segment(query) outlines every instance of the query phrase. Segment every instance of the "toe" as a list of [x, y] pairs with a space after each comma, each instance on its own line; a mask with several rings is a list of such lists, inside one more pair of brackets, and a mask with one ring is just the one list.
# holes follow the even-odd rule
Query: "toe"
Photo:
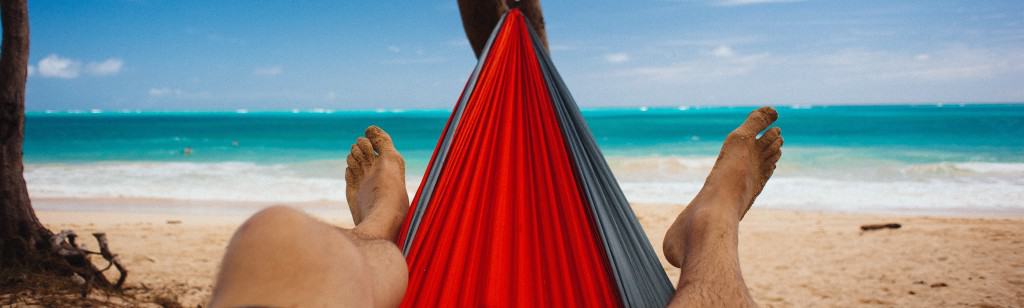
[[394, 147], [392, 140], [389, 134], [379, 127], [372, 125], [366, 129], [365, 134], [369, 140], [374, 150], [382, 155], [386, 154], [396, 153], [397, 151]]
[[780, 136], [774, 140], [771, 145], [771, 148], [777, 149], [781, 149], [784, 143], [784, 138], [781, 136]]
[[775, 168], [776, 170], [776, 165], [774, 164], [769, 164], [762, 168], [762, 172], [763, 180], [765, 181], [773, 175]]
[[777, 149], [773, 151], [767, 151], [762, 154], [764, 160], [761, 164], [761, 169], [763, 174], [770, 176], [776, 168], [778, 160], [780, 159], [782, 154], [781, 150]]
[[355, 180], [355, 171], [352, 171], [352, 168], [345, 168], [345, 182], [349, 183], [353, 183]]
[[361, 168], [365, 168], [370, 166], [372, 161], [372, 152], [368, 153], [364, 152], [358, 143], [351, 146], [351, 152], [350, 157], [353, 159], [349, 161], [349, 166], [357, 166]]
[[374, 150], [370, 140], [364, 137], [360, 137], [358, 138], [357, 138], [355, 146], [358, 147], [361, 152], [365, 155], [369, 157], [373, 157], [370, 155], [373, 154]]
[[734, 132], [741, 135], [750, 136], [754, 136], [756, 135], [777, 120], [778, 116], [777, 112], [771, 107], [762, 107], [750, 113], [744, 123], [737, 128]]
[[361, 162], [357, 159], [356, 154], [357, 149], [354, 145], [352, 149], [352, 150], [346, 159], [347, 164], [347, 168], [357, 168], [361, 166]]
[[346, 172], [345, 177], [346, 182], [350, 184], [355, 184], [361, 174], [361, 169], [346, 168]]
[[777, 161], [781, 158], [782, 153], [780, 149], [779, 148], [775, 148], [774, 152], [765, 153], [768, 154], [765, 161], [769, 163], [774, 166]]
[[765, 132], [759, 140], [758, 138], [758, 142], [763, 148], [773, 143], [776, 139], [780, 138], [781, 134], [781, 129], [778, 127], [772, 127]]
[[784, 142], [784, 138], [780, 136], [769, 142], [767, 140], [763, 146], [763, 153], [766, 154], [765, 156], [781, 151], [781, 148]]

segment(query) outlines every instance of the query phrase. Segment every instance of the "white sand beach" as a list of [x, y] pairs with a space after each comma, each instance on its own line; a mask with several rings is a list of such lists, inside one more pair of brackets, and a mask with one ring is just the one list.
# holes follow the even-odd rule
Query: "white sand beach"
[[[888, 306], [911, 307], [962, 306], [979, 307], [1024, 307], [1024, 217], [936, 217], [887, 214], [858, 214], [758, 209], [755, 204], [740, 226], [740, 254], [744, 275], [755, 299], [765, 307], [815, 307]], [[127, 286], [162, 290], [186, 307], [205, 305], [209, 298], [220, 258], [233, 231], [247, 216], [243, 213], [226, 214], [164, 213], [130, 214], [106, 211], [39, 211], [39, 218], [52, 230], [73, 229], [82, 234], [97, 231], [107, 232], [113, 248], [131, 272]], [[664, 233], [682, 205], [636, 204], [634, 209], [659, 255]], [[312, 213], [342, 227], [351, 225], [346, 207], [316, 206]], [[902, 223], [901, 229], [861, 232], [859, 225], [889, 222]], [[667, 273], [674, 282], [680, 271], [668, 265], [661, 257]], [[36, 203], [55, 202], [45, 199]]]

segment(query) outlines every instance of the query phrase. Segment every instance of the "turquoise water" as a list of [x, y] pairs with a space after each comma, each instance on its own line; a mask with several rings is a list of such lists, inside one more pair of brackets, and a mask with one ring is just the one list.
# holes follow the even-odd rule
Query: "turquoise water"
[[[422, 162], [430, 154], [449, 113], [448, 109], [421, 111], [369, 111], [321, 113], [265, 112], [179, 112], [29, 113], [26, 126], [25, 158], [29, 163], [120, 161], [179, 161], [200, 162], [239, 161], [267, 163], [333, 159], [341, 155], [366, 126], [376, 123], [392, 134], [400, 150], [413, 160]], [[788, 147], [864, 149], [858, 155], [912, 162], [967, 161], [998, 162], [1023, 162], [1024, 156], [1024, 105], [922, 105], [918, 106], [832, 106], [805, 108], [778, 107], [781, 116], [777, 125], [782, 127]], [[752, 108], [702, 108], [602, 109], [583, 111], [588, 123], [604, 152], [609, 155], [713, 155], [722, 139]], [[183, 156], [182, 149], [192, 148], [192, 156]]]
[[[415, 187], [450, 111], [446, 110], [307, 111], [147, 112], [94, 110], [85, 112], [31, 112], [27, 115], [25, 148], [26, 174], [34, 197], [76, 198], [109, 197], [247, 201], [340, 201], [345, 155], [350, 144], [367, 125], [376, 124], [390, 132], [410, 165], [410, 187]], [[861, 208], [969, 208], [1024, 209], [1024, 104], [982, 105], [944, 105], [850, 106], [778, 106], [786, 146], [775, 178], [762, 199], [779, 207], [820, 207], [853, 210]], [[696, 190], [709, 169], [724, 137], [753, 107], [682, 107], [584, 110], [584, 116], [630, 199], [635, 201], [679, 203]]]

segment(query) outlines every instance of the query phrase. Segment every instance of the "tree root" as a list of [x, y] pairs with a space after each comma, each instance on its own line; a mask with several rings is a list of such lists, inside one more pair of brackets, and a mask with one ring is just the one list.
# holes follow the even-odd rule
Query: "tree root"
[[[128, 272], [119, 259], [111, 250], [105, 233], [99, 232], [92, 234], [98, 243], [99, 251], [88, 250], [77, 242], [78, 235], [70, 230], [64, 230], [49, 237], [49, 243], [43, 243], [34, 253], [35, 257], [33, 263], [20, 266], [0, 268], [0, 306], [11, 305], [35, 305], [48, 307], [67, 306], [128, 307], [135, 307], [142, 303], [154, 303], [166, 307], [174, 301], [165, 300], [161, 303], [155, 299], [162, 299], [152, 294], [154, 290], [124, 287]], [[99, 255], [109, 263], [99, 269], [91, 260], [91, 255]], [[118, 279], [113, 283], [103, 274], [112, 268], [116, 269], [119, 274]]]
[[[99, 232], [91, 234], [96, 238], [100, 251], [98, 252], [88, 250], [76, 243], [77, 234], [70, 230], [63, 230], [51, 238], [52, 249], [68, 263], [70, 272], [84, 281], [81, 293], [82, 297], [86, 297], [92, 288], [94, 284], [106, 289], [120, 290], [126, 280], [128, 272], [116, 255], [111, 252], [105, 233]], [[98, 269], [90, 260], [90, 255], [99, 255], [109, 263], [102, 269]], [[119, 278], [115, 283], [111, 283], [103, 273], [112, 267], [119, 272]]]

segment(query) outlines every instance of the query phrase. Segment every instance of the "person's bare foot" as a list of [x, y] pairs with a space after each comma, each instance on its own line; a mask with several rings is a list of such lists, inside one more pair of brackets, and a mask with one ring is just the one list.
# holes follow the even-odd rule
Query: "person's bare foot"
[[358, 235], [374, 239], [394, 240], [407, 211], [409, 204], [405, 180], [405, 161], [394, 146], [390, 136], [378, 126], [369, 126], [365, 132], [365, 137], [359, 137], [347, 157], [346, 182], [346, 198], [356, 226], [353, 230]]
[[777, 111], [769, 107], [763, 107], [751, 112], [746, 121], [729, 134], [724, 142], [719, 156], [702, 189], [675, 221], [666, 234], [663, 247], [666, 258], [673, 265], [679, 268], [683, 265], [687, 235], [700, 232], [692, 228], [701, 228], [712, 222], [705, 220], [719, 220], [723, 223], [737, 223], [745, 214], [761, 191], [774, 170], [780, 157], [783, 140], [779, 127], [775, 127], [766, 131], [761, 138], [757, 138], [757, 134], [769, 127], [778, 117]]

